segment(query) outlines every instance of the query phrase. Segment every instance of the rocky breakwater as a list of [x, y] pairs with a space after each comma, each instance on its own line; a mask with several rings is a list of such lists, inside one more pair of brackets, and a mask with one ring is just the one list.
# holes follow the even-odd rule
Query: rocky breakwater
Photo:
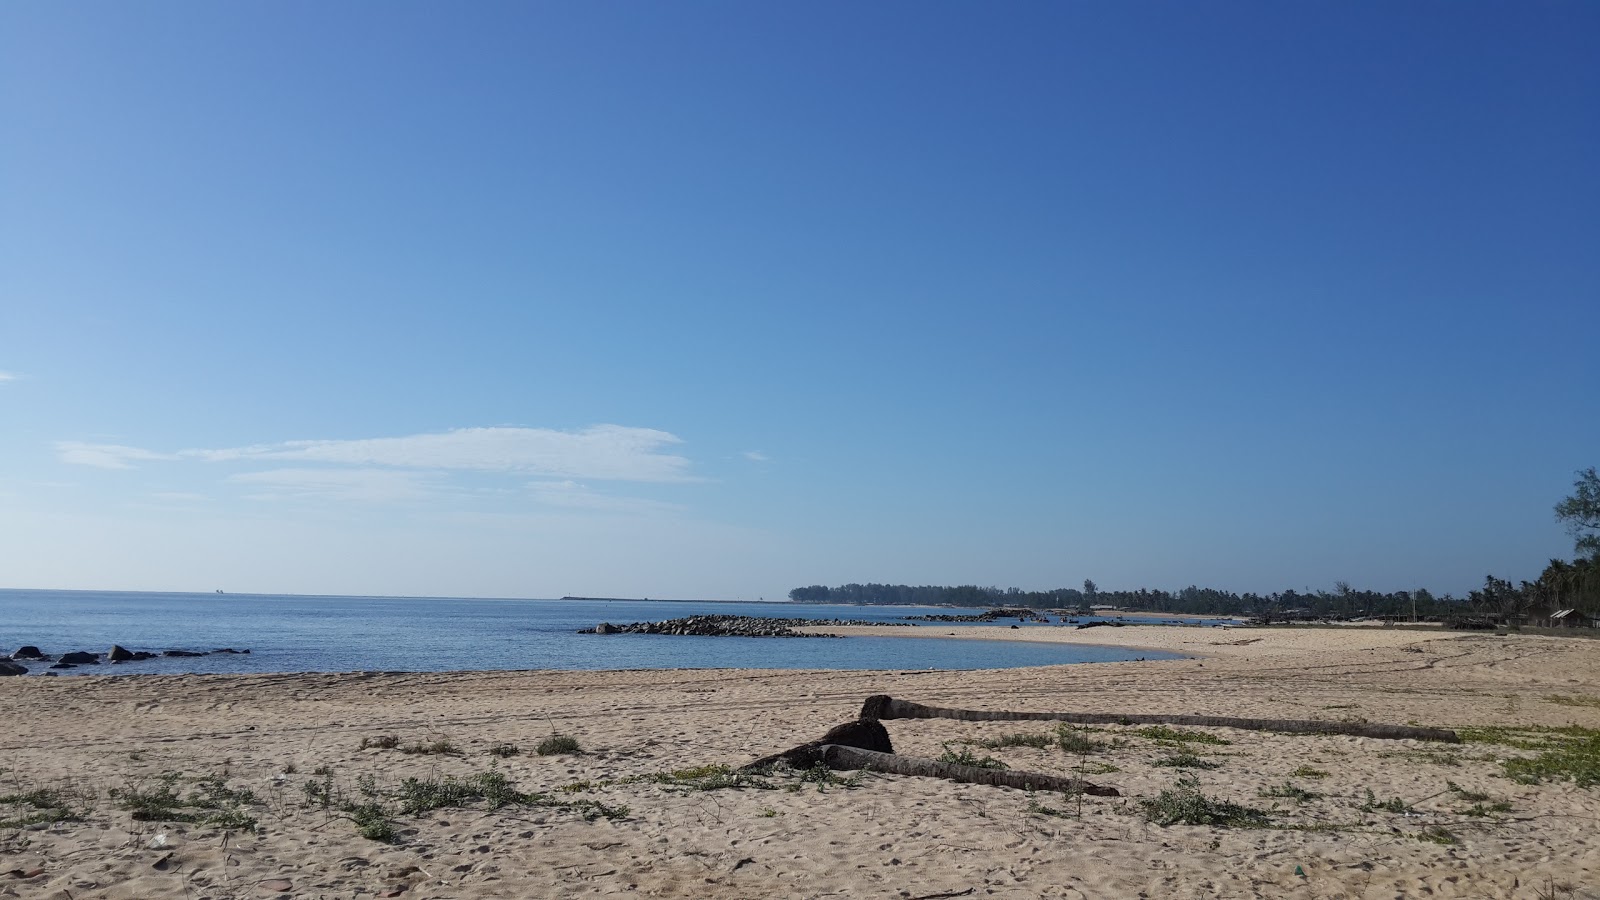
[[1012, 618], [1024, 621], [1035, 620], [1048, 623], [1048, 617], [1035, 610], [1023, 608], [995, 608], [979, 614], [939, 614], [905, 617], [911, 621], [924, 621], [958, 623], [994, 622], [998, 620]]
[[902, 625], [907, 623], [885, 623], [860, 620], [752, 617], [734, 615], [711, 614], [693, 616], [656, 622], [639, 622], [627, 624], [601, 623], [593, 628], [579, 630], [579, 634], [652, 634], [702, 636], [811, 638], [838, 637], [834, 635], [808, 633], [794, 630], [806, 626]]
[[114, 664], [149, 660], [164, 657], [195, 657], [213, 654], [250, 654], [250, 649], [221, 648], [209, 651], [196, 651], [177, 649], [169, 649], [159, 653], [148, 651], [131, 651], [115, 643], [105, 654], [79, 650], [53, 656], [40, 650], [36, 645], [25, 645], [19, 648], [8, 657], [0, 657], [0, 676], [28, 674], [29, 669], [20, 662], [54, 663], [47, 668], [54, 669], [71, 669], [83, 665], [98, 665], [103, 661]]

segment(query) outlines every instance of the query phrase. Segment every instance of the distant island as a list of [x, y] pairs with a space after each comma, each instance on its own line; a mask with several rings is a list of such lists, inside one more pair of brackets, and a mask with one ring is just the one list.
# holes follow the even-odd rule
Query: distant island
[[[672, 603], [695, 602], [742, 602], [736, 601], [701, 600], [689, 601], [667, 598], [622, 598], [600, 597], [562, 596], [560, 601], [599, 602], [661, 602]], [[746, 602], [767, 602], [762, 600]]]
[[1163, 590], [1100, 590], [1093, 581], [1085, 581], [1083, 589], [1063, 588], [1042, 591], [973, 586], [924, 586], [850, 583], [834, 587], [815, 585], [790, 590], [789, 599], [794, 602], [818, 604], [944, 606], [968, 608], [1014, 607], [1088, 611], [1117, 611], [1250, 617], [1345, 619], [1371, 617], [1448, 619], [1471, 615], [1523, 616], [1565, 606], [1600, 607], [1600, 585], [1593, 578], [1581, 582], [1570, 575], [1573, 568], [1554, 560], [1551, 569], [1537, 582], [1524, 582], [1519, 586], [1489, 575], [1483, 588], [1462, 599], [1448, 594], [1437, 596], [1427, 590], [1380, 592], [1353, 589], [1348, 583], [1338, 582], [1332, 591], [1285, 591], [1266, 594], [1240, 593], [1190, 586], [1175, 592]]
[[977, 586], [919, 586], [873, 583], [799, 587], [788, 592], [790, 601], [817, 604], [956, 606], [960, 607], [1023, 607], [1033, 609], [1069, 609], [1085, 612], [1098, 609], [1202, 615], [1250, 616], [1269, 621], [1275, 618], [1346, 619], [1368, 617], [1424, 619], [1447, 619], [1471, 616], [1512, 624], [1536, 618], [1563, 625], [1600, 623], [1600, 471], [1591, 467], [1576, 472], [1572, 493], [1554, 506], [1555, 515], [1574, 539], [1575, 558], [1570, 562], [1553, 558], [1535, 581], [1514, 582], [1491, 575], [1465, 598], [1437, 596], [1427, 590], [1380, 592], [1357, 590], [1344, 581], [1335, 582], [1334, 589], [1302, 592], [1291, 589], [1267, 594], [1240, 593], [1190, 586], [1173, 593], [1164, 590], [1104, 591], [1089, 579], [1081, 587], [1039, 591]]

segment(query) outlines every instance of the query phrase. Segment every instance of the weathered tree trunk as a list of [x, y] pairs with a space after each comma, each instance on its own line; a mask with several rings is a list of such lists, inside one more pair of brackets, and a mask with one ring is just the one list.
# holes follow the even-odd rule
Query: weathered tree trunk
[[1341, 734], [1381, 739], [1412, 739], [1456, 743], [1461, 741], [1455, 732], [1447, 729], [1329, 721], [1257, 719], [1187, 715], [1026, 712], [948, 709], [895, 699], [886, 695], [873, 695], [865, 701], [861, 714], [864, 719], [945, 718], [968, 721], [1038, 720], [1071, 722], [1081, 724], [1161, 724], [1226, 727], [1249, 730], [1321, 734]]
[[876, 719], [863, 718], [832, 727], [821, 739], [753, 761], [742, 768], [741, 771], [753, 771], [768, 768], [781, 762], [797, 768], [809, 768], [822, 760], [821, 748], [830, 745], [838, 745], [889, 754], [894, 752], [887, 730]]
[[1000, 770], [953, 764], [931, 759], [884, 753], [834, 744], [821, 747], [821, 760], [832, 769], [865, 770], [891, 774], [925, 777], [935, 777], [960, 782], [1042, 791], [1079, 792], [1097, 796], [1121, 796], [1116, 788], [1098, 785], [1078, 779], [1012, 770]]
[[822, 739], [753, 761], [739, 770], [745, 772], [764, 770], [780, 762], [804, 770], [820, 763], [836, 770], [866, 770], [892, 774], [943, 778], [959, 782], [1047, 791], [1080, 792], [1100, 796], [1121, 796], [1117, 790], [1076, 779], [1026, 772], [990, 769], [953, 764], [926, 758], [901, 756], [894, 753], [886, 730], [877, 720], [865, 717], [831, 728]]

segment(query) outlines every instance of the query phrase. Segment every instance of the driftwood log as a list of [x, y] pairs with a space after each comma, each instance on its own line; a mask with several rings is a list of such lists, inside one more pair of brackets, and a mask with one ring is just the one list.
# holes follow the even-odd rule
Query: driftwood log
[[780, 763], [803, 769], [810, 768], [819, 762], [824, 762], [822, 751], [826, 746], [836, 745], [893, 755], [894, 751], [886, 729], [875, 719], [862, 718], [833, 727], [820, 739], [754, 761], [741, 768], [741, 772], [765, 769]]
[[1437, 728], [1328, 721], [1259, 719], [1189, 715], [1040, 712], [1019, 712], [949, 709], [896, 699], [886, 695], [873, 695], [866, 699], [861, 714], [862, 719], [946, 718], [967, 721], [1039, 720], [1069, 722], [1081, 724], [1160, 724], [1226, 727], [1248, 730], [1319, 734], [1340, 734], [1381, 739], [1411, 739], [1460, 744], [1460, 738], [1453, 730]]
[[1097, 796], [1121, 796], [1115, 788], [1098, 785], [1075, 778], [1066, 778], [1037, 773], [991, 769], [948, 763], [937, 760], [894, 754], [886, 729], [876, 719], [863, 718], [831, 728], [823, 738], [754, 761], [740, 769], [747, 772], [766, 769], [780, 762], [798, 768], [809, 768], [820, 763], [833, 770], [864, 770], [890, 774], [942, 778], [959, 782], [1044, 791], [1079, 792]]

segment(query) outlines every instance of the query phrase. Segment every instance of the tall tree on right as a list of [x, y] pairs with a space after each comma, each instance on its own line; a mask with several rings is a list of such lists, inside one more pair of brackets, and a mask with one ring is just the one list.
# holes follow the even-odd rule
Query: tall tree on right
[[1600, 560], [1600, 475], [1593, 466], [1576, 474], [1573, 494], [1559, 502], [1554, 508], [1557, 519], [1565, 523], [1568, 531], [1575, 539], [1575, 553], [1581, 559], [1585, 557]]

